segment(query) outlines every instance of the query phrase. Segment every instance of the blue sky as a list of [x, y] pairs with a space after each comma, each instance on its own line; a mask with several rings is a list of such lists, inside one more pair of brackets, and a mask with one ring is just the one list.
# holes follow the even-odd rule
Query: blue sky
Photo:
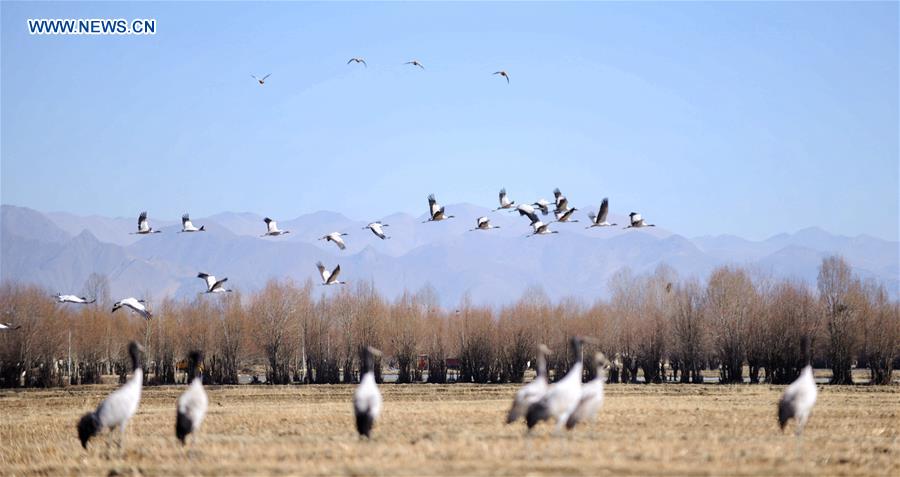
[[[174, 218], [186, 211], [198, 216], [225, 211], [251, 211], [285, 219], [327, 208], [361, 220], [400, 211], [423, 214], [430, 191], [444, 203], [467, 202], [493, 207], [499, 187], [507, 187], [513, 199], [533, 201], [560, 186], [577, 207], [610, 196], [613, 212], [639, 211], [654, 222], [686, 236], [729, 233], [756, 239], [813, 225], [847, 235], [864, 233], [894, 240], [898, 237], [898, 162], [898, 3], [665, 3], [472, 4], [154, 3], [30, 4], [2, 2], [0, 78], [2, 203], [87, 214], [132, 216], [147, 208], [155, 216]], [[26, 18], [157, 18], [156, 36], [30, 36], [26, 29]], [[352, 55], [366, 57], [369, 68], [345, 64]], [[425, 72], [403, 64], [414, 57], [426, 66]], [[250, 74], [273, 74], [262, 88]], [[499, 69], [509, 71], [511, 84], [490, 74]]]

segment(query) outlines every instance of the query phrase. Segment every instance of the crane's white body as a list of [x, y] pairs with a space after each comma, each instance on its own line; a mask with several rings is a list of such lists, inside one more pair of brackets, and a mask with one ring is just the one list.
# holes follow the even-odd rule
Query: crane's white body
[[336, 244], [340, 250], [344, 250], [346, 247], [344, 240], [343, 241], [342, 236], [348, 234], [344, 234], [337, 232], [332, 232], [320, 238], [320, 240], [324, 240], [332, 242]]
[[204, 419], [208, 409], [208, 396], [202, 384], [202, 378], [198, 376], [194, 378], [186, 391], [180, 395], [177, 401], [177, 413], [185, 417], [190, 424], [189, 433], [195, 433], [200, 427]]
[[89, 300], [85, 297], [80, 297], [76, 295], [69, 295], [57, 294], [56, 296], [58, 304], [59, 303], [87, 304], [94, 303], [96, 299]]
[[556, 422], [556, 430], [560, 431], [567, 421], [569, 417], [576, 409], [581, 397], [583, 362], [577, 361], [565, 376], [560, 380], [550, 385], [544, 396], [532, 406], [538, 405], [544, 406], [547, 412]]
[[276, 221], [267, 217], [263, 219], [267, 228], [266, 233], [262, 236], [277, 236], [290, 233], [290, 231], [286, 230], [282, 230], [278, 229]]
[[116, 311], [120, 308], [124, 307], [128, 308], [139, 315], [148, 320], [151, 319], [152, 315], [146, 307], [144, 300], [139, 300], [133, 297], [129, 297], [116, 302], [113, 307], [112, 312]]
[[607, 220], [609, 208], [609, 203], [608, 198], [604, 198], [597, 214], [589, 213], [589, 217], [591, 221], [591, 225], [587, 228], [596, 227], [605, 227], [618, 225], [614, 223], [609, 223]]
[[327, 270], [324, 265], [319, 261], [316, 265], [319, 272], [321, 276], [323, 281], [323, 285], [345, 284], [347, 282], [339, 281], [337, 280], [339, 273], [340, 275], [341, 268], [338, 264], [333, 271]]
[[194, 226], [188, 214], [184, 214], [182, 217], [182, 228], [181, 232], [188, 233], [205, 231], [205, 226], [198, 227]]
[[371, 222], [363, 229], [367, 229], [372, 231], [374, 235], [378, 237], [383, 240], [388, 238], [385, 233], [383, 227], [390, 226], [387, 224], [383, 224], [380, 222]]
[[499, 191], [499, 207], [493, 210], [512, 209], [515, 205], [515, 201], [511, 201], [508, 197], [505, 187]]
[[233, 290], [225, 289], [224, 284], [228, 279], [227, 277], [220, 280], [217, 280], [215, 276], [200, 272], [197, 277], [204, 280], [207, 286], [207, 291], [204, 293], [221, 293], [230, 292]]
[[790, 418], [795, 418], [797, 422], [797, 426], [796, 435], [801, 434], [809, 418], [812, 409], [816, 403], [817, 395], [817, 389], [814, 378], [812, 366], [808, 365], [803, 368], [799, 377], [787, 387], [779, 403], [779, 419], [782, 429]]

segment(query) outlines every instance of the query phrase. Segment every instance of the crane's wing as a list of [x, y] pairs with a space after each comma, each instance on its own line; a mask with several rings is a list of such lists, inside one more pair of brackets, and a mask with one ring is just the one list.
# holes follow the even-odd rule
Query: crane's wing
[[431, 217], [434, 217], [437, 212], [438, 212], [440, 208], [437, 203], [434, 194], [431, 194], [428, 196], [429, 210]]
[[229, 279], [226, 277], [222, 279], [214, 282], [210, 287], [210, 291], [214, 291], [214, 290], [223, 288], [224, 283]]
[[332, 282], [337, 281], [338, 276], [340, 273], [341, 269], [340, 265], [337, 265], [330, 275], [330, 281]]
[[599, 211], [596, 222], [601, 223], [606, 221], [608, 213], [609, 205], [608, 198], [603, 198]]
[[323, 281], [327, 281], [330, 275], [330, 273], [321, 262], [317, 262], [316, 266], [319, 272], [322, 277]]

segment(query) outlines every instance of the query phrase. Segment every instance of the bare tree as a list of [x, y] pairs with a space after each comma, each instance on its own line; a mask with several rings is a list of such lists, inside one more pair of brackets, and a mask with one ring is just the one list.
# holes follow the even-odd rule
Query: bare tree
[[862, 294], [859, 280], [852, 273], [849, 266], [841, 257], [833, 256], [824, 259], [820, 267], [817, 282], [820, 299], [823, 304], [827, 334], [828, 355], [832, 370], [832, 384], [853, 384], [852, 371], [853, 360], [857, 352], [859, 337], [859, 326]]

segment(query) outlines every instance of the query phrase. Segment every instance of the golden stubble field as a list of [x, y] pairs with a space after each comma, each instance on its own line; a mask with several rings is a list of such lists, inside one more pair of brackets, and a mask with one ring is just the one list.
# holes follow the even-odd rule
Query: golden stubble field
[[186, 454], [174, 437], [174, 403], [182, 386], [145, 388], [138, 414], [128, 429], [125, 457], [104, 458], [104, 436], [85, 452], [78, 442], [74, 425], [81, 414], [92, 409], [113, 386], [88, 386], [56, 390], [0, 391], [0, 475], [518, 475], [900, 475], [900, 387], [820, 387], [820, 397], [802, 441], [777, 429], [775, 406], [783, 387], [760, 385], [608, 385], [607, 400], [594, 428], [580, 428], [564, 437], [550, 436], [550, 427], [543, 424], [531, 438], [524, 437], [524, 424], [505, 426], [503, 419], [516, 385], [382, 385], [386, 405], [372, 441], [361, 441], [355, 436], [350, 401], [353, 386], [250, 386], [209, 388], [211, 409], [194, 450]]

